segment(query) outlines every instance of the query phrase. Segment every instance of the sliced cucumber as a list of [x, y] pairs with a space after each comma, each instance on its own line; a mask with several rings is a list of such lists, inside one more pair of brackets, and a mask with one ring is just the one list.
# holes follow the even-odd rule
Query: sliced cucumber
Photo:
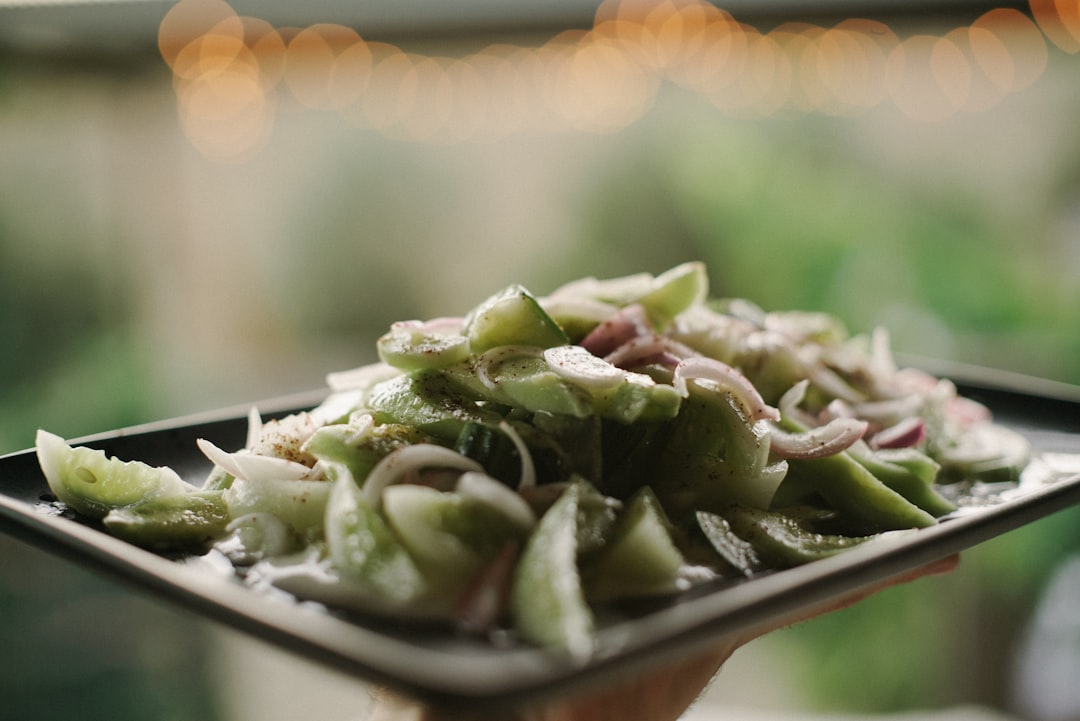
[[753, 544], [737, 535], [724, 517], [718, 514], [699, 511], [694, 515], [698, 526], [714, 551], [719, 555], [723, 562], [741, 574], [748, 577], [763, 568], [764, 564]]
[[78, 513], [88, 517], [100, 519], [113, 509], [149, 500], [182, 495], [196, 490], [168, 467], [154, 467], [138, 461], [123, 461], [114, 457], [108, 458], [103, 451], [82, 446], [72, 447], [58, 436], [40, 429], [36, 437], [36, 449], [38, 460], [52, 493], [61, 501]]
[[629, 424], [641, 420], [658, 420], [671, 418], [677, 415], [682, 398], [672, 386], [658, 383], [647, 375], [626, 371], [592, 354], [581, 346], [562, 346], [544, 350], [543, 359], [552, 372], [572, 383], [574, 387], [589, 394], [592, 400], [592, 412], [603, 417]]
[[325, 525], [327, 546], [332, 564], [339, 573], [375, 597], [385, 601], [408, 604], [418, 601], [427, 593], [428, 587], [415, 562], [376, 510], [366, 501], [363, 493], [344, 466], [330, 466], [335, 477], [331, 497], [326, 509]]
[[619, 519], [606, 545], [587, 565], [583, 570], [587, 595], [591, 601], [606, 601], [670, 593], [679, 589], [680, 572], [684, 565], [684, 559], [669, 533], [670, 524], [653, 492], [646, 486], [634, 496]]
[[[508, 541], [522, 541], [530, 529], [492, 503], [487, 503], [474, 496], [467, 497], [455, 492], [443, 492], [430, 487], [408, 484], [388, 486], [382, 494], [383, 514], [389, 524], [432, 586], [449, 593], [458, 591], [505, 547]], [[491, 481], [509, 493], [514, 494], [496, 481]]]
[[511, 402], [531, 412], [543, 411], [582, 418], [593, 414], [593, 402], [588, 392], [552, 371], [542, 356], [519, 355], [494, 364], [488, 369], [488, 375], [500, 395], [507, 398]]
[[475, 308], [465, 319], [464, 334], [468, 339], [473, 353], [480, 353], [495, 347], [507, 345], [525, 345], [546, 348], [568, 344], [569, 340], [562, 328], [550, 317], [533, 295], [519, 285], [513, 285], [488, 299]]
[[374, 411], [374, 418], [377, 423], [396, 423], [411, 427], [449, 441], [456, 439], [465, 425], [471, 422], [497, 424], [501, 418], [498, 414], [478, 406], [475, 400], [463, 393], [461, 387], [438, 371], [428, 369], [380, 383], [372, 391], [369, 404]]
[[675, 267], [661, 274], [654, 279], [648, 292], [636, 301], [644, 307], [649, 318], [658, 329], [665, 329], [675, 317], [691, 306], [703, 302], [708, 294], [708, 281], [705, 266], [700, 262], [688, 262]]
[[649, 318], [658, 329], [665, 329], [677, 315], [693, 305], [704, 301], [708, 292], [708, 282], [706, 269], [703, 263], [695, 261], [682, 264], [654, 277], [646, 272], [608, 279], [585, 278], [566, 284], [555, 291], [546, 301], [573, 299], [597, 303], [605, 303], [617, 307], [638, 303], [644, 307]]
[[132, 505], [113, 509], [104, 516], [103, 523], [111, 533], [134, 544], [157, 550], [196, 549], [207, 546], [210, 542], [224, 535], [231, 519], [221, 491], [197, 491], [180, 495], [153, 499]]
[[322, 534], [326, 509], [333, 485], [326, 481], [286, 480], [269, 481], [265, 480], [255, 482], [238, 479], [222, 494], [231, 517], [236, 518], [253, 513], [270, 513], [285, 522], [297, 532], [314, 539]]
[[395, 323], [388, 332], [377, 340], [377, 351], [381, 360], [390, 366], [406, 371], [411, 371], [429, 368], [442, 368], [462, 362], [468, 358], [470, 350], [469, 339], [462, 335], [437, 333], [425, 331], [421, 324], [411, 323]]
[[814, 459], [793, 459], [788, 462], [788, 475], [793, 483], [805, 484], [826, 499], [833, 508], [842, 513], [857, 527], [869, 532], [928, 527], [937, 523], [935, 517], [886, 485], [845, 451], [831, 456]]
[[576, 482], [570, 486], [544, 515], [525, 546], [514, 576], [510, 604], [516, 628], [525, 640], [576, 659], [583, 659], [591, 655], [594, 645], [592, 613], [585, 600], [577, 565], [579, 504], [586, 485]]
[[795, 566], [828, 557], [862, 544], [878, 536], [852, 536], [816, 533], [803, 527], [795, 519], [778, 512], [742, 507], [733, 507], [725, 511], [724, 515], [735, 534], [753, 546], [758, 556], [774, 567]]
[[346, 464], [355, 479], [363, 481], [371, 470], [384, 456], [403, 446], [430, 441], [427, 435], [411, 427], [394, 423], [375, 425], [369, 414], [351, 420], [347, 423], [327, 425], [320, 428], [309, 438], [303, 450], [321, 460]]
[[447, 527], [455, 525], [451, 517], [464, 515], [459, 497], [424, 486], [403, 484], [388, 487], [384, 490], [382, 500], [384, 517], [405, 549], [409, 552], [428, 583], [441, 593], [453, 593], [464, 586], [473, 575], [483, 567], [485, 558]]

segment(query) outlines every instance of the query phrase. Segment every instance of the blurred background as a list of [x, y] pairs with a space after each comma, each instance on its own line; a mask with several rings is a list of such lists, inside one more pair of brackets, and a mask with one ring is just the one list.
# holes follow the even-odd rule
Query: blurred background
[[[375, 340], [393, 320], [457, 314], [511, 281], [543, 294], [573, 277], [661, 271], [691, 258], [707, 261], [714, 295], [748, 297], [768, 309], [816, 309], [836, 313], [856, 332], [886, 324], [898, 352], [974, 364], [1071, 384], [1080, 383], [1080, 14], [1076, 2], [772, 2], [505, 0], [292, 3], [203, 0], [63, 3], [0, 0], [0, 372], [0, 453], [28, 449], [38, 426], [69, 437], [321, 387], [325, 374], [373, 361]], [[1080, 581], [1068, 561], [1080, 547], [1080, 514], [1070, 510], [967, 553], [959, 573], [894, 590], [846, 612], [775, 634], [738, 654], [709, 694], [715, 706], [784, 714], [877, 714], [964, 709], [1038, 720], [1080, 719]], [[368, 698], [363, 684], [293, 659], [7, 538], [0, 538], [0, 691], [7, 718], [212, 719], [362, 718]]]

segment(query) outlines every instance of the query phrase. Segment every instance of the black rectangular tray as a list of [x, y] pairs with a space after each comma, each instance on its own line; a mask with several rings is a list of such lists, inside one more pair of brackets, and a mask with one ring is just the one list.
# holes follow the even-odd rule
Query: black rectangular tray
[[[194, 612], [341, 671], [440, 704], [477, 708], [533, 702], [641, 671], [705, 647], [724, 636], [781, 617], [945, 557], [1080, 502], [1080, 475], [1072, 475], [887, 542], [867, 544], [827, 559], [741, 581], [709, 583], [683, 595], [639, 607], [599, 625], [597, 655], [582, 666], [571, 664], [533, 647], [517, 644], [497, 645], [455, 633], [446, 627], [349, 615], [281, 595], [260, 593], [243, 586], [231, 573], [200, 558], [166, 558], [111, 537], [92, 524], [64, 516], [50, 497], [32, 449], [0, 457], [0, 531], [118, 578]], [[982, 373], [977, 380], [961, 384], [961, 392], [990, 406], [998, 422], [1025, 433], [1038, 453], [1080, 454], [1080, 394], [1072, 387]], [[142, 426], [76, 440], [124, 459], [169, 466], [198, 483], [210, 468], [194, 442], [202, 436], [225, 448], [241, 447], [247, 432], [247, 408], [233, 409]], [[256, 404], [267, 418], [316, 405], [323, 392]]]

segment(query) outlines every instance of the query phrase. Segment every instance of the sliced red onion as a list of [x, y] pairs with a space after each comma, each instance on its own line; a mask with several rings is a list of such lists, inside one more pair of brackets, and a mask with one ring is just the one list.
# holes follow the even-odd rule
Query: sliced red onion
[[776, 456], [788, 459], [813, 459], [834, 455], [850, 447], [864, 435], [868, 427], [868, 422], [849, 418], [835, 418], [827, 424], [796, 433], [791, 433], [774, 426], [770, 430], [770, 450]]
[[693, 380], [705, 380], [717, 384], [721, 390], [730, 392], [734, 398], [746, 411], [750, 421], [765, 420], [779, 421], [780, 417], [779, 411], [766, 403], [752, 383], [743, 374], [733, 367], [714, 359], [702, 356], [696, 356], [682, 360], [674, 370], [673, 385], [683, 398], [689, 395], [687, 383]]
[[642, 358], [640, 362], [642, 366], [660, 366], [667, 370], [673, 371], [674, 369], [682, 359], [670, 353], [665, 352], [655, 356]]
[[855, 404], [851, 406], [853, 411], [857, 416], [885, 426], [916, 415], [925, 402], [923, 398], [914, 394], [878, 401], [868, 401]]
[[808, 378], [816, 386], [835, 398], [841, 399], [853, 404], [865, 401], [865, 395], [854, 388], [838, 373], [820, 362], [806, 364]]
[[236, 478], [256, 482], [278, 480], [312, 480], [320, 474], [320, 470], [293, 461], [271, 456], [253, 454], [246, 450], [233, 453], [228, 453], [206, 439], [197, 439], [197, 446], [211, 462], [220, 467]]
[[795, 384], [781, 396], [778, 404], [781, 417], [792, 420], [800, 426], [809, 427], [815, 427], [821, 425], [814, 417], [799, 407], [804, 399], [809, 383], [805, 378]]
[[511, 583], [518, 556], [518, 543], [508, 542], [497, 556], [479, 572], [459, 599], [456, 610], [457, 620], [462, 629], [470, 633], [486, 633], [494, 629], [506, 608], [512, 584]]
[[918, 417], [909, 417], [878, 432], [868, 439], [868, 443], [872, 449], [882, 449], [909, 448], [917, 445], [925, 439], [926, 435], [925, 423]]
[[613, 365], [624, 368], [644, 365], [658, 360], [666, 365], [670, 361], [670, 367], [675, 367], [680, 360], [701, 355], [700, 353], [681, 343], [669, 337], [653, 334], [636, 337], [623, 344], [607, 355], [604, 359]]
[[963, 430], [992, 421], [992, 415], [987, 407], [976, 401], [960, 396], [954, 383], [946, 379], [934, 379], [934, 383], [926, 395], [929, 402], [943, 409], [947, 420], [958, 425]]
[[961, 396], [956, 396], [949, 401], [946, 406], [946, 414], [949, 419], [956, 422], [965, 428], [984, 423], [989, 423], [992, 419], [992, 415], [989, 409], [981, 403]]
[[897, 371], [891, 378], [891, 384], [898, 395], [913, 393], [923, 395], [933, 393], [939, 384], [939, 379], [924, 371], [913, 368], [905, 368]]
[[653, 330], [643, 307], [637, 304], [632, 304], [621, 309], [598, 326], [581, 341], [581, 345], [595, 355], [601, 357], [607, 356], [621, 346], [637, 336], [651, 334]]
[[380, 507], [383, 490], [406, 474], [416, 473], [425, 468], [445, 468], [458, 470], [483, 472], [482, 466], [475, 461], [446, 447], [422, 443], [400, 447], [382, 458], [371, 470], [363, 486], [363, 493], [366, 501], [374, 508]]
[[838, 399], [832, 399], [820, 413], [824, 423], [833, 418], [840, 417], [859, 417], [853, 406], [845, 401]]

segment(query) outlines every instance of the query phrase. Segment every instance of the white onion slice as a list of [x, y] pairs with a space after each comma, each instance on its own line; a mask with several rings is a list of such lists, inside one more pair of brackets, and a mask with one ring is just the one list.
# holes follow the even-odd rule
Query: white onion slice
[[229, 535], [214, 544], [215, 549], [226, 556], [233, 563], [239, 565], [250, 565], [261, 559], [279, 556], [289, 551], [294, 541], [292, 529], [287, 523], [274, 514], [265, 512], [253, 512], [238, 516], [227, 525], [226, 530]]
[[499, 481], [482, 472], [471, 471], [461, 474], [454, 490], [463, 498], [475, 500], [495, 508], [505, 517], [523, 530], [529, 530], [535, 525], [537, 518], [531, 507], [522, 496]]
[[836, 418], [824, 425], [797, 433], [791, 433], [776, 427], [770, 428], [770, 450], [775, 456], [791, 459], [813, 459], [834, 455], [850, 447], [864, 435], [868, 427], [868, 422], [850, 418]]
[[804, 399], [809, 384], [808, 380], [804, 379], [795, 384], [781, 396], [778, 404], [781, 417], [790, 419], [802, 426], [809, 427], [814, 427], [821, 424], [813, 416], [798, 407]]
[[262, 430], [262, 421], [261, 416], [256, 406], [252, 406], [249, 410], [248, 417], [248, 427], [245, 445], [246, 448], [252, 448], [257, 444], [261, 436]]
[[757, 508], [767, 509], [771, 503], [781, 483], [786, 477], [788, 470], [788, 463], [784, 460], [780, 460], [763, 468], [760, 473], [754, 481], [752, 494], [747, 496], [744, 500]]
[[280, 458], [293, 461], [309, 467], [314, 464], [315, 459], [305, 454], [302, 449], [304, 445], [316, 431], [318, 427], [307, 412], [300, 412], [264, 422], [259, 421], [258, 434], [248, 438], [246, 450], [254, 455]]
[[606, 360], [595, 356], [584, 347], [571, 345], [553, 347], [543, 351], [543, 356], [549, 367], [557, 374], [587, 389], [603, 390], [613, 388], [624, 380], [626, 373]]
[[503, 421], [499, 424], [500, 429], [508, 436], [514, 445], [519, 455], [521, 463], [521, 471], [518, 485], [518, 489], [527, 488], [532, 487], [536, 485], [536, 479], [535, 466], [530, 451], [518, 432], [514, 429], [510, 423]]
[[683, 398], [688, 396], [687, 382], [693, 380], [707, 380], [716, 383], [722, 390], [727, 391], [744, 407], [751, 421], [764, 420], [778, 421], [780, 417], [779, 411], [766, 403], [752, 383], [738, 370], [717, 360], [700, 355], [682, 360], [675, 368], [673, 382], [674, 386]]
[[781, 416], [810, 429], [804, 432], [792, 433], [774, 426], [770, 428], [771, 451], [781, 458], [818, 458], [833, 455], [850, 447], [864, 436], [869, 425], [866, 421], [851, 417], [845, 413], [835, 414], [827, 424], [819, 425], [812, 416], [798, 407], [804, 398], [809, 382], [805, 378], [794, 385], [780, 398], [779, 405]]
[[302, 464], [280, 458], [253, 454], [245, 451], [230, 454], [207, 440], [199, 438], [197, 442], [198, 447], [210, 461], [235, 477], [241, 479], [256, 482], [271, 480], [311, 480], [319, 472]]
[[363, 490], [365, 500], [374, 508], [379, 508], [383, 490], [404, 475], [420, 471], [425, 468], [446, 468], [467, 471], [483, 472], [482, 466], [475, 461], [450, 449], [438, 445], [421, 443], [398, 448], [384, 457], [373, 467], [364, 483]]
[[857, 416], [883, 425], [887, 425], [916, 415], [926, 401], [918, 395], [911, 394], [909, 395], [877, 401], [870, 401], [854, 404], [851, 409]]
[[330, 390], [335, 392], [368, 389], [380, 382], [394, 378], [402, 374], [402, 371], [387, 364], [379, 362], [349, 370], [330, 373], [326, 377], [326, 383]]
[[492, 391], [499, 391], [498, 384], [491, 375], [490, 371], [494, 366], [514, 358], [523, 357], [543, 358], [543, 349], [533, 346], [500, 346], [484, 352], [477, 357], [473, 366], [477, 379], [488, 389]]
[[456, 335], [461, 334], [464, 326], [464, 317], [438, 317], [424, 321], [408, 321], [409, 326], [426, 333], [445, 335]]
[[871, 334], [868, 367], [875, 380], [879, 381], [893, 377], [897, 373], [897, 368], [891, 348], [890, 335], [887, 329], [879, 327], [873, 330]]
[[357, 389], [346, 391], [331, 392], [321, 403], [309, 412], [313, 422], [319, 427], [326, 425], [339, 423], [352, 412], [362, 407], [365, 401], [366, 390]]
[[821, 412], [821, 416], [826, 420], [838, 417], [860, 417], [853, 407], [848, 403], [839, 399], [833, 399], [826, 405], [825, 409]]
[[818, 361], [817, 363], [806, 363], [807, 374], [811, 382], [833, 397], [841, 399], [853, 404], [859, 403], [865, 400], [865, 396], [853, 387], [839, 374]]
[[909, 417], [874, 434], [868, 441], [871, 448], [878, 449], [910, 448], [919, 444], [926, 436], [925, 422], [919, 417]]

